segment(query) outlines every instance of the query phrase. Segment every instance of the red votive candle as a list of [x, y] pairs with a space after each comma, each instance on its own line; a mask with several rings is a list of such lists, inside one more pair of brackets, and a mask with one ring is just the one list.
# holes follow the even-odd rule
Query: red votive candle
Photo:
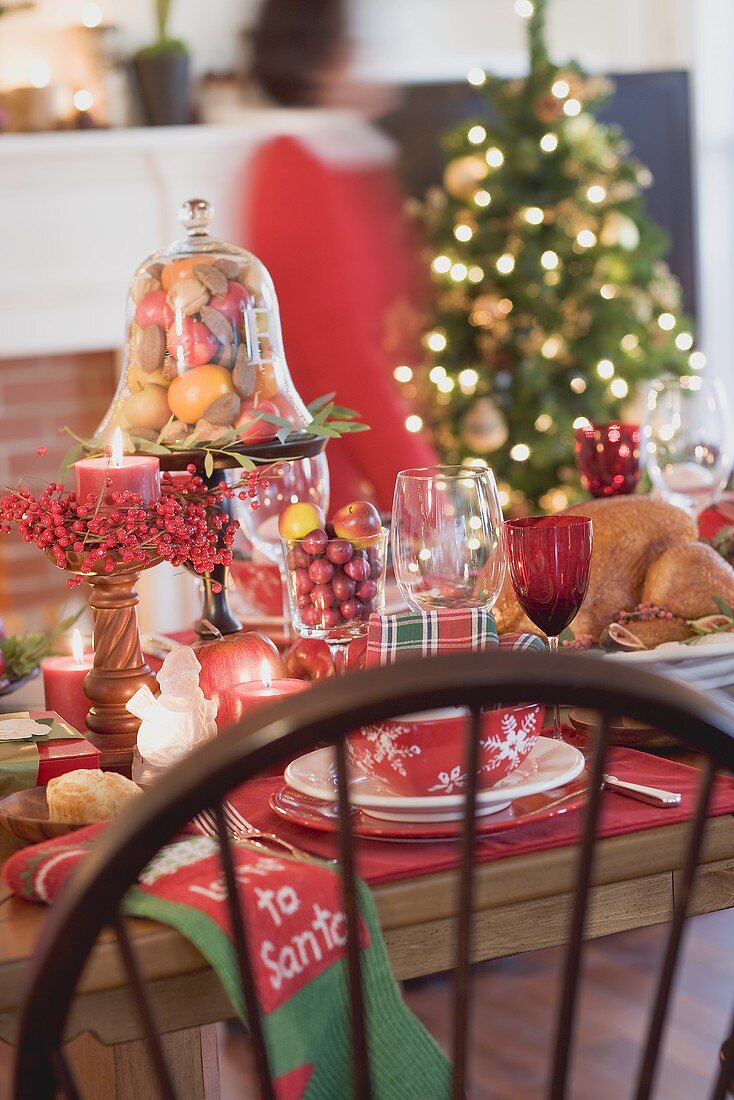
[[273, 680], [269, 676], [266, 662], [263, 662], [263, 667], [261, 671], [262, 679], [236, 685], [221, 694], [217, 723], [220, 730], [233, 725], [252, 710], [264, 704], [286, 696], [304, 691], [311, 686], [308, 681], [286, 678]]
[[102, 497], [103, 503], [108, 507], [114, 505], [112, 494], [128, 491], [140, 494], [143, 505], [151, 505], [160, 499], [160, 461], [155, 455], [122, 455], [122, 433], [118, 427], [114, 433], [111, 457], [87, 458], [74, 463], [77, 501], [84, 501], [89, 494], [96, 498]]
[[72, 645], [73, 654], [66, 656], [52, 656], [40, 661], [44, 684], [46, 709], [57, 713], [79, 732], [84, 733], [86, 729], [86, 717], [91, 704], [83, 690], [83, 681], [95, 662], [93, 651], [84, 651], [80, 631], [74, 630]]

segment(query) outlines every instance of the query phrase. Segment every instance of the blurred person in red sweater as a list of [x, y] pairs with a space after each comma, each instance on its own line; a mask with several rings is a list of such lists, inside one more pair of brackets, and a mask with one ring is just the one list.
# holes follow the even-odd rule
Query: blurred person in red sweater
[[368, 121], [388, 109], [391, 91], [361, 83], [352, 75], [352, 52], [342, 0], [265, 0], [253, 37], [252, 75], [271, 102], [281, 107], [279, 134], [261, 145], [249, 167], [243, 238], [270, 269], [280, 301], [286, 354], [295, 384], [307, 400], [335, 390], [338, 403], [357, 408], [372, 430], [328, 443], [332, 510], [353, 499], [368, 497], [384, 510], [390, 509], [396, 473], [403, 468], [435, 464], [437, 455], [423, 432], [412, 433], [405, 427], [410, 412], [393, 377], [394, 367], [418, 361], [427, 289], [418, 260], [418, 241], [403, 219], [401, 194], [393, 172], [394, 145]]

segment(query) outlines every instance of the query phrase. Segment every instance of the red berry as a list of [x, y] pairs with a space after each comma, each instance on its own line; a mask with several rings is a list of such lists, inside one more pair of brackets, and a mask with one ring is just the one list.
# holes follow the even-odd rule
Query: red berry
[[356, 586], [356, 582], [352, 579], [343, 575], [336, 575], [332, 581], [332, 588], [337, 598], [340, 602], [352, 599], [355, 594]]
[[44, 457], [47, 453], [47, 448], [41, 444], [37, 449], [37, 453], [39, 457]]
[[357, 587], [356, 594], [359, 599], [366, 602], [373, 600], [377, 593], [377, 585], [373, 580], [369, 579], [361, 582]]
[[328, 541], [328, 537], [325, 531], [321, 529], [316, 529], [301, 540], [301, 547], [305, 552], [313, 557], [323, 553], [326, 547]]
[[349, 561], [353, 557], [354, 550], [351, 544], [347, 540], [341, 539], [336, 539], [329, 542], [326, 549], [326, 556], [333, 564], [342, 565]]
[[361, 605], [356, 599], [349, 599], [342, 602], [339, 607], [340, 613], [344, 620], [350, 621], [358, 618]]
[[307, 595], [314, 587], [313, 581], [310, 577], [308, 571], [299, 567], [294, 574], [294, 585], [297, 596]]
[[321, 621], [323, 627], [328, 630], [334, 628], [340, 624], [341, 618], [339, 611], [335, 608], [327, 608], [322, 612]]
[[289, 568], [294, 569], [300, 568], [307, 569], [310, 563], [310, 557], [298, 546], [290, 550], [287, 556], [287, 564]]
[[315, 607], [322, 608], [332, 607], [337, 600], [330, 585], [322, 584], [324, 585], [316, 585], [312, 590], [310, 595], [312, 602]]
[[320, 585], [327, 585], [331, 580], [334, 573], [334, 568], [332, 564], [324, 558], [318, 558], [311, 562], [308, 571], [308, 575], [315, 584]]
[[371, 572], [371, 568], [369, 563], [366, 558], [355, 554], [353, 558], [344, 565], [344, 573], [356, 581], [363, 581], [369, 579]]

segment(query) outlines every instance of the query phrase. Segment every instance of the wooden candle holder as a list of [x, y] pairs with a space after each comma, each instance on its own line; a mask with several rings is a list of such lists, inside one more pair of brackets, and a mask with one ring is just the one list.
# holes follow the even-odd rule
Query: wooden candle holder
[[140, 575], [139, 570], [114, 572], [108, 575], [84, 575], [89, 588], [88, 602], [93, 612], [94, 666], [84, 678], [84, 690], [92, 705], [86, 719], [88, 739], [100, 750], [102, 768], [122, 772], [129, 775], [140, 721], [126, 709], [125, 704], [142, 685], [147, 684], [156, 692], [157, 686], [154, 675], [143, 657], [138, 624], [137, 607], [139, 596], [134, 587]]

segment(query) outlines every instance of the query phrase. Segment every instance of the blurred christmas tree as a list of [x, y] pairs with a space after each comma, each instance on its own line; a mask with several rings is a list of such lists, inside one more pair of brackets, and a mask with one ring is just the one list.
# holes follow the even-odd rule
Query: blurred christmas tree
[[650, 172], [633, 158], [620, 129], [599, 124], [590, 111], [613, 90], [606, 79], [586, 77], [574, 63], [559, 67], [550, 61], [544, 39], [545, 0], [515, 0], [515, 11], [527, 20], [531, 72], [525, 79], [497, 79], [473, 69], [468, 81], [484, 89], [496, 126], [473, 119], [446, 135], [445, 189], [429, 195], [424, 210], [432, 247], [430, 259], [436, 290], [435, 325], [426, 337], [427, 361], [416, 373], [399, 367], [395, 375], [417, 393], [422, 418], [412, 418], [417, 430], [427, 421], [447, 462], [484, 458], [496, 469], [504, 502], [519, 511], [537, 505], [554, 511], [581, 494], [573, 461], [573, 427], [590, 421], [605, 422], [623, 416], [643, 380], [668, 371], [681, 374], [704, 365], [681, 311], [681, 289], [663, 261], [667, 235], [646, 216], [641, 192], [653, 181]]

